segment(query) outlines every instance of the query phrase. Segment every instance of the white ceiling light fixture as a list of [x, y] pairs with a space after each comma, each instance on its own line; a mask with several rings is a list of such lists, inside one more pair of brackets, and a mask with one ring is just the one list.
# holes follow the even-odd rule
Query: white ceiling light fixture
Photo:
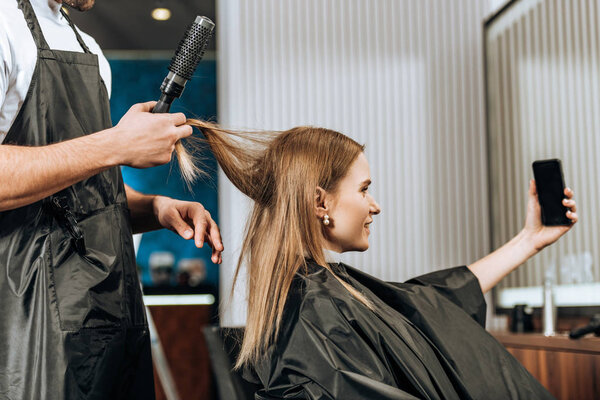
[[162, 5], [158, 5], [157, 7], [152, 10], [151, 15], [154, 20], [161, 21], [165, 21], [170, 19], [171, 17], [171, 9], [167, 8]]

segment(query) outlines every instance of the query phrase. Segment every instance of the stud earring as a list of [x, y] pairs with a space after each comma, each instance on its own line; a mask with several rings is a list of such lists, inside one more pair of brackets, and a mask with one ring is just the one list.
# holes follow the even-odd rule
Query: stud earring
[[330, 223], [329, 217], [326, 213], [323, 218], [323, 224], [326, 226], [328, 226]]

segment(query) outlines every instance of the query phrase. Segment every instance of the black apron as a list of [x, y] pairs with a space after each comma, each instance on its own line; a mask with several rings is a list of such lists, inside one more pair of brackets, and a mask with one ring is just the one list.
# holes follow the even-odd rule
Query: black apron
[[[33, 204], [0, 213], [0, 399], [154, 399], [154, 388], [149, 335], [136, 267], [129, 212], [120, 169], [115, 167], [77, 183], [66, 189]], [[24, 146], [42, 146], [75, 138], [111, 127], [108, 96], [99, 72], [98, 57], [91, 53], [69, 19], [84, 53], [50, 50], [28, 0], [17, 0], [38, 48], [37, 63], [26, 98], [3, 143]]]

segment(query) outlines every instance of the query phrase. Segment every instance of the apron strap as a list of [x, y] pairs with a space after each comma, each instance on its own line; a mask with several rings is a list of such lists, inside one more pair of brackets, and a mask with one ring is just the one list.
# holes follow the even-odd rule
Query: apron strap
[[[38, 49], [49, 49], [49, 46], [46, 41], [43, 34], [37, 18], [29, 0], [17, 0], [18, 6], [22, 11], [24, 15], [29, 28], [31, 32], [36, 45]], [[85, 53], [91, 54], [91, 52], [83, 40], [75, 26], [63, 8], [61, 7], [60, 11], [69, 24], [75, 34], [77, 40]]]
[[25, 17], [28, 26], [32, 34], [35, 43], [38, 49], [50, 49], [44, 37], [37, 18], [29, 0], [17, 0], [18, 6], [22, 11]]
[[78, 31], [70, 18], [63, 7], [61, 7], [60, 11], [65, 19], [66, 19], [73, 30], [76, 36], [77, 40], [84, 51], [86, 53], [91, 54], [91, 52], [80, 35]]

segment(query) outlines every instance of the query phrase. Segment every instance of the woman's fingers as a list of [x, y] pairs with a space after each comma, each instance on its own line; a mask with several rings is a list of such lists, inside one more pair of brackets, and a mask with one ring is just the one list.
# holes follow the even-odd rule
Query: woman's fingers
[[576, 223], [578, 219], [576, 203], [573, 199], [574, 194], [573, 190], [569, 188], [565, 188], [564, 193], [566, 197], [567, 198], [563, 199], [562, 203], [565, 207], [569, 208], [569, 211], [567, 211], [567, 217], [574, 223]]
[[577, 213], [571, 211], [567, 211], [567, 217], [573, 222], [571, 223], [576, 223], [578, 221], [578, 217]]
[[570, 199], [563, 199], [563, 205], [568, 208], [573, 212], [576, 212], [577, 208], [576, 207], [576, 203], [574, 200]]
[[574, 193], [572, 189], [570, 188], [565, 188], [564, 191], [565, 196], [569, 199], [571, 199], [574, 195]]

